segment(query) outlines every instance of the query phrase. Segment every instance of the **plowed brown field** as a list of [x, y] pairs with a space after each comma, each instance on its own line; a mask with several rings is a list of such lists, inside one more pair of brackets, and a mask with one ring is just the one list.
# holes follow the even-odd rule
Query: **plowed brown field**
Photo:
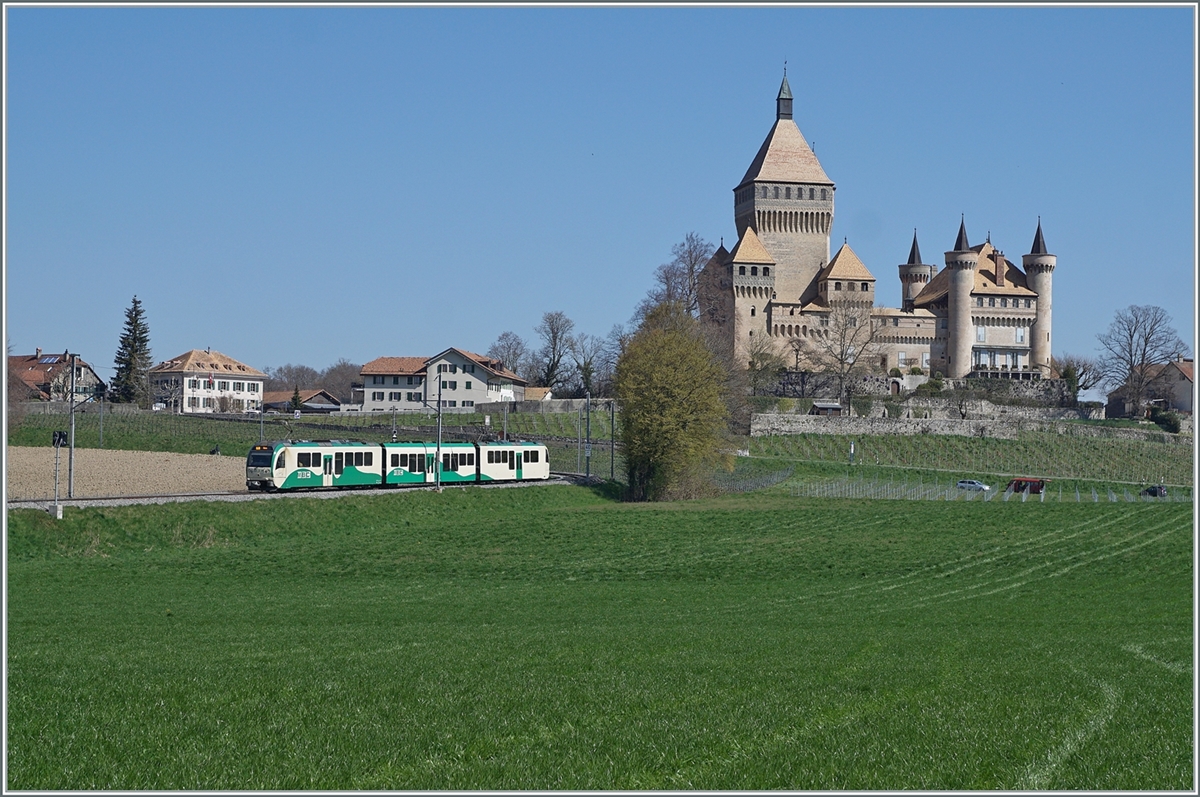
[[[245, 457], [91, 449], [75, 450], [74, 475], [74, 494], [75, 498], [210, 492], [245, 490]], [[7, 499], [54, 499], [55, 453], [51, 447], [8, 447], [6, 458], [7, 480]], [[59, 466], [59, 497], [67, 498], [68, 458], [65, 447], [61, 452]]]

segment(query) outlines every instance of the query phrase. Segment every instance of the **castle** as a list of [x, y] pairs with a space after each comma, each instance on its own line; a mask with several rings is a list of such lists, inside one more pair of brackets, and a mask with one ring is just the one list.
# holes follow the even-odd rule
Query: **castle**
[[903, 295], [900, 309], [876, 306], [876, 279], [846, 242], [830, 257], [835, 187], [791, 116], [793, 99], [785, 74], [776, 102], [776, 121], [734, 193], [734, 216], [738, 240], [731, 252], [720, 246], [701, 273], [698, 286], [701, 322], [729, 342], [738, 361], [748, 364], [757, 353], [771, 352], [800, 367], [801, 358], [813, 363], [816, 354], [852, 362], [878, 372], [916, 367], [952, 378], [975, 376], [1035, 379], [1051, 375], [1051, 288], [1056, 256], [1047, 252], [1039, 219], [1031, 249], [1019, 268], [989, 241], [971, 246], [963, 219], [952, 249], [945, 253], [945, 268], [922, 262], [915, 231], [907, 262], [897, 266]]

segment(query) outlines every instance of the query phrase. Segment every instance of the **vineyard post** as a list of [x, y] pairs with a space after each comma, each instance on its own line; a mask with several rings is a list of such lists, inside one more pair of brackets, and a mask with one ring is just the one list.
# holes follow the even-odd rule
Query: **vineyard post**
[[75, 439], [75, 421], [76, 361], [77, 355], [71, 354], [69, 360], [71, 370], [70, 379], [69, 413], [70, 411], [68, 473], [68, 498], [73, 498], [73, 470]]

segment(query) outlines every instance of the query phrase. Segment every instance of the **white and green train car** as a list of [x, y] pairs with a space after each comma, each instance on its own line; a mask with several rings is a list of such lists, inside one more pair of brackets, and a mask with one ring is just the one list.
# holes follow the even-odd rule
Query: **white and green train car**
[[550, 475], [546, 447], [536, 443], [494, 443], [444, 442], [439, 449], [437, 444], [426, 442], [400, 442], [376, 444], [353, 441], [328, 440], [324, 441], [285, 441], [257, 444], [248, 452], [246, 481], [248, 490], [282, 490], [328, 488], [357, 488], [422, 484], [458, 484], [486, 481], [546, 480]]
[[479, 445], [479, 481], [523, 480], [532, 479], [548, 479], [550, 474], [547, 447], [538, 443], [505, 441]]

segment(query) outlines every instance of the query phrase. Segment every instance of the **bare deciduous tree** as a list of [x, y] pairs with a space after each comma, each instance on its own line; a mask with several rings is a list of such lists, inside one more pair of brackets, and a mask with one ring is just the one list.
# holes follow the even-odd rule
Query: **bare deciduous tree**
[[353, 400], [353, 385], [359, 381], [360, 377], [361, 365], [353, 363], [343, 357], [322, 371], [314, 386], [325, 390], [342, 402], [347, 404]]
[[518, 335], [510, 330], [502, 333], [487, 351], [487, 356], [502, 363], [505, 368], [522, 376], [526, 375], [526, 368], [529, 352], [526, 342]]
[[846, 301], [836, 301], [831, 304], [827, 318], [815, 327], [810, 327], [808, 336], [802, 340], [806, 343], [797, 360], [808, 365], [810, 370], [833, 374], [837, 379], [839, 390], [839, 400], [846, 402], [847, 388], [852, 377], [867, 373], [878, 360], [879, 342], [879, 329], [872, 322], [870, 305]]
[[264, 391], [282, 391], [290, 387], [299, 387], [305, 389], [317, 388], [322, 374], [307, 365], [299, 365], [287, 364], [276, 368], [269, 367], [265, 368]]
[[1172, 324], [1170, 317], [1161, 307], [1132, 305], [1117, 312], [1107, 331], [1097, 336], [1101, 346], [1099, 366], [1103, 376], [1103, 383], [1112, 388], [1122, 388], [1126, 405], [1134, 415], [1140, 414], [1147, 399], [1159, 389], [1166, 370], [1160, 366], [1180, 358], [1187, 349]]
[[714, 246], [694, 232], [690, 232], [672, 248], [672, 260], [659, 266], [655, 273], [655, 284], [635, 310], [635, 319], [641, 321], [651, 309], [666, 303], [678, 302], [690, 316], [699, 317], [699, 276], [715, 251]]
[[600, 395], [598, 380], [604, 368], [605, 339], [584, 332], [571, 337], [569, 349], [575, 368], [575, 373], [582, 393], [594, 396]]
[[780, 372], [786, 368], [786, 362], [780, 354], [770, 338], [766, 336], [758, 336], [750, 340], [746, 350], [748, 357], [747, 377], [751, 395], [757, 395], [767, 387], [778, 381]]
[[543, 344], [536, 356], [535, 368], [536, 379], [543, 386], [553, 389], [561, 387], [566, 375], [562, 366], [564, 358], [568, 355], [571, 334], [575, 324], [561, 311], [546, 312], [541, 322], [534, 328]]
[[1103, 376], [1098, 361], [1094, 358], [1080, 355], [1068, 354], [1052, 357], [1052, 373], [1058, 377], [1066, 381], [1073, 400], [1077, 400], [1080, 392], [1089, 390], [1098, 386], [1103, 382]]

